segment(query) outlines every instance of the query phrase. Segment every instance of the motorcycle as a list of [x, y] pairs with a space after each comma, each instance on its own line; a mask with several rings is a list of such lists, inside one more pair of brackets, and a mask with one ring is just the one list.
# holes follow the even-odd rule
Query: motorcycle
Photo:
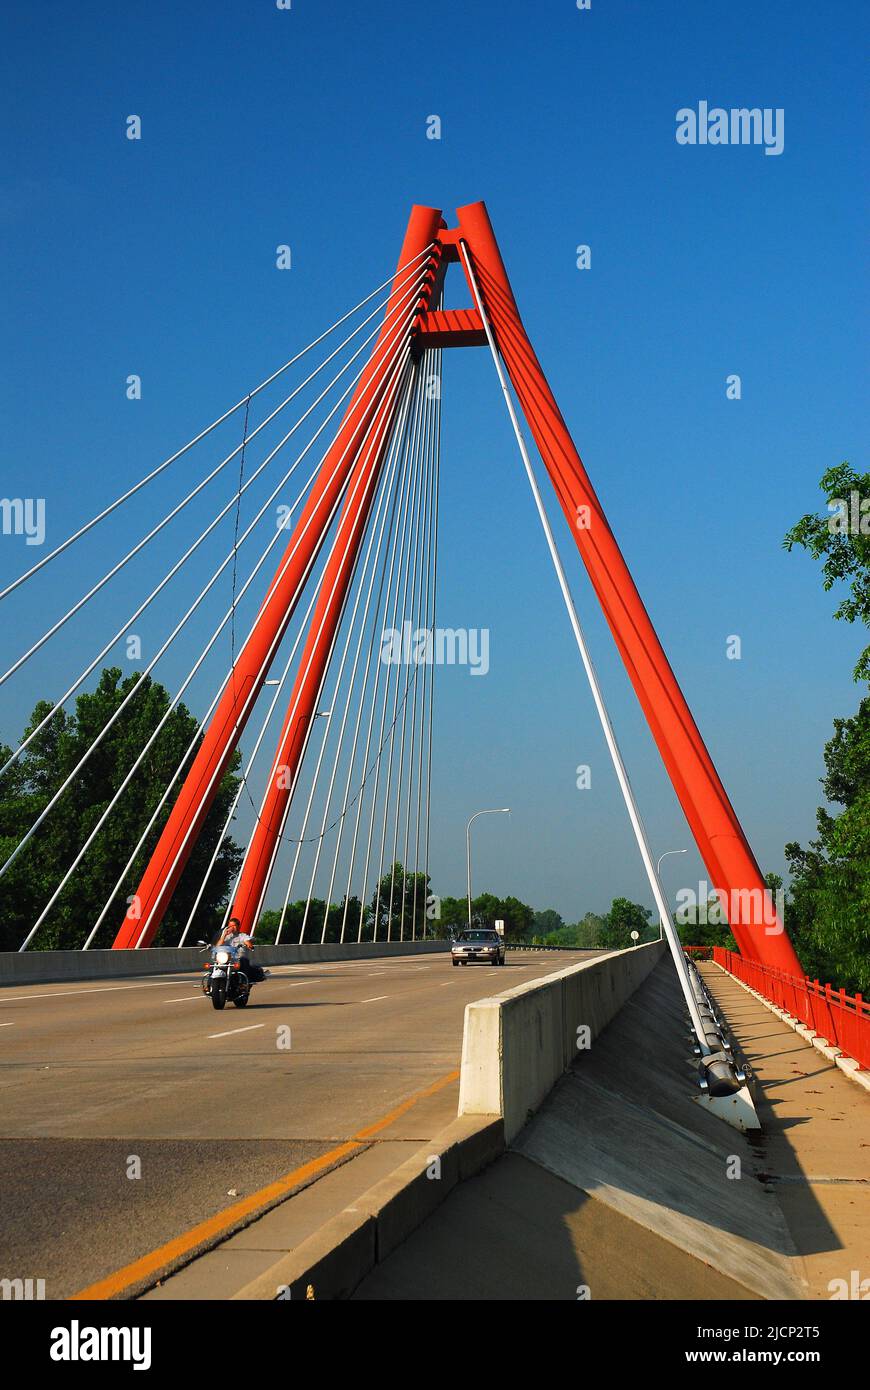
[[201, 984], [203, 993], [210, 997], [214, 1009], [222, 1010], [229, 999], [238, 1009], [246, 1007], [250, 998], [251, 982], [242, 966], [239, 949], [227, 945], [210, 946], [201, 940], [200, 945], [210, 950], [210, 961], [204, 967], [205, 972]]

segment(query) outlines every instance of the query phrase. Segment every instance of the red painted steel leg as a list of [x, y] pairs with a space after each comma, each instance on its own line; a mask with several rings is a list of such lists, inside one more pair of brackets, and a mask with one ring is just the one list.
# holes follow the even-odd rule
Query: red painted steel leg
[[[112, 946], [117, 949], [149, 945], [154, 936], [204, 822], [298, 599], [297, 592], [324, 540], [333, 508], [369, 434], [384, 441], [397, 397], [389, 393], [389, 378], [394, 348], [399, 340], [400, 306], [407, 303], [412, 284], [407, 266], [435, 240], [442, 219], [439, 211], [423, 207], [413, 207], [383, 328], [369, 363], [358, 384], [337, 437], [325, 459], [250, 636], [240, 654], [233, 677], [222, 696], [123, 923]], [[431, 274], [420, 297], [420, 308], [427, 307]]]
[[528, 423], [575, 538], [597, 596], [714, 885], [729, 894], [731, 928], [743, 954], [800, 976], [801, 967], [785, 932], [766, 930], [763, 912], [766, 900], [761, 872], [672, 671], [523, 326], [485, 207], [481, 202], [459, 209], [459, 232], [468, 245], [486, 309], [499, 348]]

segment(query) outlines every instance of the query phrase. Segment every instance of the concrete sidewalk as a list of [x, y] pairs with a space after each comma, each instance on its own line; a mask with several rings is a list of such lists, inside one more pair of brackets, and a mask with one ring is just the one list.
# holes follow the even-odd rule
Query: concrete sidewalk
[[870, 1278], [870, 1098], [835, 1065], [743, 988], [737, 980], [710, 962], [699, 967], [730, 1028], [739, 1040], [759, 1082], [756, 1104], [763, 1131], [757, 1147], [766, 1188], [774, 1194], [797, 1250], [811, 1298], [829, 1299], [837, 1288], [837, 1279], [852, 1287], [852, 1270], [861, 1278]]

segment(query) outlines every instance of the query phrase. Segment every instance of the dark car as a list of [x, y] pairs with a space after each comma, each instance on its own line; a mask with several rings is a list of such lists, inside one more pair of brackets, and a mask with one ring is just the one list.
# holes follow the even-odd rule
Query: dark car
[[453, 940], [451, 949], [453, 967], [473, 962], [504, 966], [505, 962], [505, 951], [504, 940], [494, 929], [470, 929]]

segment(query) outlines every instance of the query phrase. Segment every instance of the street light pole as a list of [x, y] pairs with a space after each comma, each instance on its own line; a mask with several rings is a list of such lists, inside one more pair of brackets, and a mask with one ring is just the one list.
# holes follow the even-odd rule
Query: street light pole
[[509, 813], [510, 808], [492, 808], [478, 811], [471, 816], [466, 827], [467, 875], [468, 926], [471, 927], [472, 916], [471, 859], [470, 836], [470, 828], [473, 821], [480, 815]]
[[[660, 868], [663, 859], [671, 855], [679, 855], [687, 853], [688, 849], [679, 849], [677, 850], [667, 851], [660, 855], [657, 862], [656, 871], [657, 878], [659, 876]], [[660, 942], [663, 938], [664, 923], [660, 920], [660, 934], [658, 939]]]

